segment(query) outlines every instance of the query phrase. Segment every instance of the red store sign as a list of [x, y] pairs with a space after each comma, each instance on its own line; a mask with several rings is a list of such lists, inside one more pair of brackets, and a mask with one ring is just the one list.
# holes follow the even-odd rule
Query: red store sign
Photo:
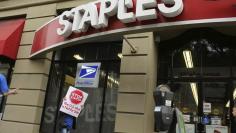
[[218, 0], [214, 1], [208, 0], [145, 0], [147, 1], [139, 0], [102, 0], [76, 7], [69, 11], [67, 11], [62, 14], [41, 27], [36, 31], [31, 53], [31, 57], [51, 51], [57, 48], [70, 46], [75, 44], [82, 43], [90, 39], [106, 37], [110, 35], [129, 33], [133, 33], [141, 31], [153, 31], [159, 28], [166, 27], [188, 25], [210, 23], [236, 22], [236, 0], [226, 0], [228, 1]]

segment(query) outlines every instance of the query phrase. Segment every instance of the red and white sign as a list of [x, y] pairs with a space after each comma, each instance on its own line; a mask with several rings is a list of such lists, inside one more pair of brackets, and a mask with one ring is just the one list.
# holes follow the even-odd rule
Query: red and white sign
[[196, 25], [205, 26], [201, 24], [206, 24], [228, 22], [236, 22], [236, 15], [235, 0], [226, 0], [228, 1], [220, 0], [215, 1], [207, 0], [136, 0], [100, 0], [95, 2], [82, 5], [65, 12], [61, 15], [52, 20], [41, 27], [36, 31], [31, 52], [31, 57], [51, 51], [57, 48], [71, 46], [75, 44], [83, 43], [89, 40], [98, 38], [102, 39], [112, 35], [152, 31], [165, 27], [188, 25]]
[[60, 110], [60, 111], [75, 117], [78, 117], [81, 111], [82, 110], [86, 100], [88, 96], [88, 94], [78, 89], [71, 86], [70, 86], [66, 95], [64, 99], [63, 100]]

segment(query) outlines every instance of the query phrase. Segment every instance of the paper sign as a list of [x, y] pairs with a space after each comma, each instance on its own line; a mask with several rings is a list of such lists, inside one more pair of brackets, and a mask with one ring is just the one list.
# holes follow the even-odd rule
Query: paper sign
[[63, 100], [62, 104], [60, 108], [60, 111], [75, 117], [78, 117], [82, 109], [82, 107], [83, 107], [88, 96], [88, 94], [78, 89], [71, 86], [70, 86], [64, 99]]
[[211, 118], [211, 125], [221, 125], [221, 118]]
[[166, 106], [171, 106], [172, 105], [172, 101], [170, 100], [166, 100], [165, 103]]
[[226, 126], [222, 126], [210, 125], [206, 125], [206, 133], [228, 133], [228, 127]]
[[161, 111], [161, 107], [155, 107], [154, 111], [156, 112], [160, 112]]
[[195, 125], [193, 124], [185, 124], [186, 133], [195, 133]]
[[185, 122], [190, 122], [190, 115], [183, 115], [184, 121]]
[[206, 113], [211, 113], [211, 103], [203, 103], [203, 112]]

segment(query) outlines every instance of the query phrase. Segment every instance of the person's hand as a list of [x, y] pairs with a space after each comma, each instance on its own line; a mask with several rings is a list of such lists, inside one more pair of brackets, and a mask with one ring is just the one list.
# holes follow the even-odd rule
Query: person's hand
[[17, 94], [18, 93], [17, 90], [19, 89], [12, 89], [8, 92], [11, 94]]
[[17, 90], [19, 89], [12, 89], [10, 90], [6, 93], [2, 94], [5, 96], [12, 95], [14, 95], [18, 93]]

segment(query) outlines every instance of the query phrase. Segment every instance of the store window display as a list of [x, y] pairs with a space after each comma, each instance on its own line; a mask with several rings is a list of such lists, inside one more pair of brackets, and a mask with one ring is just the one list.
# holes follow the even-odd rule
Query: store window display
[[194, 125], [194, 129], [193, 133], [198, 132], [208, 132], [214, 129], [216, 125], [221, 127], [223, 131], [230, 131], [233, 133], [234, 123], [231, 112], [233, 105], [232, 101], [233, 87], [234, 89], [235, 69], [236, 48], [234, 44], [236, 41], [235, 37], [229, 36], [208, 28], [202, 28], [196, 29], [189, 30], [178, 36], [169, 40], [161, 42], [158, 46], [160, 63], [158, 73], [158, 84], [169, 83], [172, 89], [175, 94], [174, 103], [184, 114], [185, 123]]

